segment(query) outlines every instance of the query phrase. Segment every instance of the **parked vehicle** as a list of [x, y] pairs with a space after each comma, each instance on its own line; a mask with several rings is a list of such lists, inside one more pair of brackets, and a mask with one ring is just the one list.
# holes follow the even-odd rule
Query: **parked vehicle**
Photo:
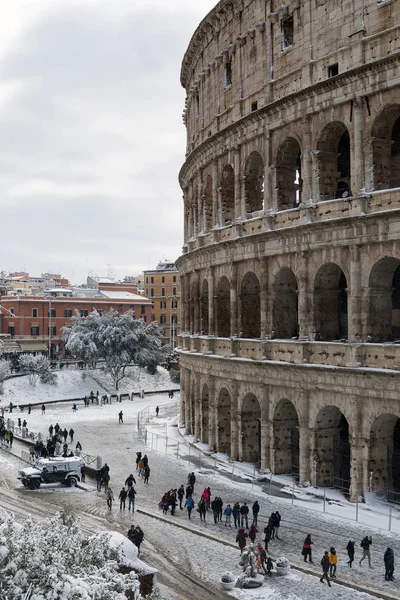
[[34, 467], [27, 467], [19, 471], [18, 477], [24, 486], [28, 487], [33, 490], [39, 488], [41, 484], [57, 483], [58, 482], [69, 487], [76, 486], [77, 482], [81, 480], [81, 468], [84, 462], [80, 457], [68, 457], [66, 458], [42, 458], [37, 461]]

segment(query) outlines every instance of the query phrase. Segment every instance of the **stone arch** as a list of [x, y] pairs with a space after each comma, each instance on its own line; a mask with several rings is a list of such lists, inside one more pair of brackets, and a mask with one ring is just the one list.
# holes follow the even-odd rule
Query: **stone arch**
[[337, 488], [347, 493], [350, 489], [351, 455], [351, 450], [349, 432], [349, 424], [346, 418], [339, 408], [332, 406], [327, 406], [320, 409], [317, 415], [315, 423], [315, 454], [314, 458], [316, 462], [316, 485]]
[[218, 282], [217, 291], [216, 309], [217, 323], [217, 337], [230, 337], [231, 320], [230, 307], [230, 284], [227, 277], [223, 276]]
[[231, 165], [228, 164], [223, 168], [221, 176], [221, 226], [225, 226], [231, 224], [235, 217], [235, 179], [234, 170]]
[[282, 267], [275, 276], [273, 287], [273, 329], [275, 338], [284, 339], [290, 339], [298, 336], [298, 293], [297, 280], [293, 272], [290, 268]]
[[378, 261], [372, 268], [369, 280], [369, 333], [373, 341], [378, 342], [391, 341], [395, 340], [400, 341], [400, 260], [393, 257], [385, 257]]
[[398, 415], [390, 414], [384, 414], [376, 418], [371, 426], [369, 450], [369, 469], [371, 476], [371, 486], [373, 491], [382, 491], [386, 493], [389, 500], [393, 500], [399, 502], [400, 498], [400, 419]]
[[347, 127], [342, 123], [337, 121], [327, 125], [324, 129], [317, 144], [319, 167], [319, 192], [321, 200], [326, 200], [336, 198], [348, 197], [352, 195], [350, 187], [351, 172], [350, 137]]
[[200, 426], [201, 434], [200, 438], [203, 443], [208, 443], [209, 439], [209, 389], [207, 384], [204, 384], [202, 389], [201, 400], [201, 417]]
[[348, 311], [347, 282], [345, 274], [337, 264], [333, 263], [327, 263], [320, 268], [316, 275], [314, 283], [314, 322], [317, 340], [329, 341], [347, 338], [348, 330]]
[[299, 476], [299, 418], [295, 407], [292, 402], [287, 399], [281, 399], [278, 403], [275, 409], [273, 418], [274, 444], [273, 448], [274, 458], [274, 474], [291, 474], [298, 478]]
[[218, 396], [217, 407], [217, 450], [219, 452], [227, 453], [229, 456], [231, 449], [231, 397], [229, 392], [226, 388], [222, 388], [219, 392]]
[[250, 393], [244, 397], [241, 407], [241, 427], [242, 453], [241, 460], [247, 462], [260, 463], [261, 455], [261, 411], [259, 402], [257, 398], [254, 394]]
[[211, 175], [208, 175], [207, 177], [203, 195], [202, 198], [202, 213], [203, 231], [206, 232], [212, 229], [213, 200], [213, 180]]
[[204, 279], [202, 283], [200, 301], [200, 317], [201, 325], [200, 329], [202, 335], [209, 335], [209, 289], [208, 280]]
[[242, 281], [241, 288], [240, 302], [241, 310], [240, 319], [241, 317], [241, 337], [246, 338], [260, 338], [261, 334], [260, 296], [260, 284], [257, 277], [254, 273], [250, 272], [245, 275]]
[[377, 190], [400, 187], [400, 104], [385, 106], [375, 119], [372, 129], [373, 172], [374, 174], [374, 189]]
[[261, 155], [257, 152], [253, 150], [248, 157], [245, 164], [245, 209], [246, 215], [254, 213], [263, 209], [264, 203], [264, 163]]
[[302, 184], [301, 169], [301, 149], [298, 141], [292, 137], [288, 137], [280, 147], [277, 154], [275, 167], [276, 167], [277, 206], [278, 210], [283, 210], [297, 207], [301, 201]]

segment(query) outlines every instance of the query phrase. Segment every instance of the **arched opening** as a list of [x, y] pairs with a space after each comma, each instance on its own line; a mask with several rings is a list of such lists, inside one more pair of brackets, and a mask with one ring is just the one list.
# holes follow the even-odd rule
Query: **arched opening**
[[383, 491], [387, 496], [388, 500], [400, 502], [400, 417], [390, 414], [385, 414], [377, 418], [372, 425], [370, 437], [370, 455], [369, 468], [371, 476], [371, 486], [373, 491]]
[[278, 210], [283, 210], [297, 207], [301, 201], [302, 184], [301, 169], [301, 150], [299, 144], [295, 138], [287, 138], [280, 148], [277, 155], [276, 162], [276, 177]]
[[204, 385], [202, 390], [201, 403], [201, 425], [200, 423], [201, 431], [201, 441], [204, 443], [208, 443], [209, 437], [209, 389], [207, 385]]
[[290, 339], [298, 337], [298, 304], [297, 281], [295, 276], [292, 270], [285, 267], [280, 270], [276, 276], [273, 287], [274, 292], [273, 311], [273, 329], [275, 338], [284, 339]]
[[273, 448], [274, 458], [274, 474], [292, 474], [297, 480], [299, 476], [299, 421], [296, 409], [290, 400], [284, 399], [277, 404], [274, 414], [273, 424], [274, 434], [274, 444]]
[[260, 307], [260, 286], [258, 278], [256, 277], [254, 273], [247, 273], [245, 277], [243, 278], [241, 288], [241, 337], [246, 338], [260, 338], [261, 332]]
[[250, 215], [263, 209], [264, 199], [264, 164], [261, 155], [257, 152], [252, 152], [247, 159], [245, 167], [245, 205], [246, 215]]
[[242, 429], [241, 433], [242, 441], [242, 461], [255, 463], [259, 464], [261, 455], [260, 451], [261, 441], [260, 433], [261, 429], [260, 426], [261, 412], [258, 400], [254, 394], [247, 394], [244, 399], [242, 405], [242, 416], [241, 423]]
[[222, 277], [218, 283], [217, 292], [217, 302], [216, 300], [217, 308], [217, 333], [218, 337], [229, 337], [230, 335], [231, 322], [230, 307], [230, 284], [227, 277]]
[[387, 257], [382, 259], [375, 264], [371, 272], [369, 282], [370, 313], [369, 316], [369, 332], [371, 341], [377, 342], [392, 341], [400, 341], [400, 260], [392, 257]]
[[347, 420], [339, 409], [333, 406], [328, 406], [320, 410], [317, 416], [315, 427], [316, 441], [315, 467], [316, 477], [316, 485], [323, 487], [334, 487], [342, 490], [343, 492], [348, 493], [350, 488], [350, 479], [351, 451], [349, 437], [349, 426]]
[[350, 138], [348, 131], [344, 124], [339, 122], [333, 122], [324, 128], [320, 139], [317, 146], [318, 150], [319, 170], [319, 192], [322, 200], [349, 197], [352, 195], [350, 187], [351, 173]]
[[372, 135], [374, 186], [374, 190], [379, 190], [400, 187], [400, 105], [393, 105], [384, 108], [376, 120], [372, 129]]
[[231, 224], [235, 217], [235, 182], [234, 171], [231, 165], [227, 165], [222, 169], [221, 182], [221, 226], [225, 226]]
[[333, 263], [328, 263], [320, 268], [315, 278], [314, 291], [314, 308], [316, 340], [329, 341], [347, 339], [348, 329], [348, 313], [347, 282], [344, 274], [340, 267]]
[[209, 335], [209, 288], [207, 279], [204, 279], [202, 284], [200, 301], [201, 325], [201, 335]]
[[213, 196], [213, 181], [211, 175], [207, 175], [206, 184], [202, 198], [202, 215], [203, 231], [206, 232], [211, 230], [212, 226]]
[[227, 388], [222, 388], [218, 396], [217, 413], [218, 424], [217, 429], [217, 451], [230, 455], [231, 447], [231, 398]]

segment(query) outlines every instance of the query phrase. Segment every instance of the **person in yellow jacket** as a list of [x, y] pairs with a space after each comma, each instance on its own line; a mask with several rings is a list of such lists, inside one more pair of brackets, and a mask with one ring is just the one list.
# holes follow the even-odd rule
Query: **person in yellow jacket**
[[336, 578], [336, 573], [337, 563], [338, 559], [336, 551], [334, 547], [331, 547], [329, 552], [328, 554], [330, 566], [330, 577], [335, 578]]

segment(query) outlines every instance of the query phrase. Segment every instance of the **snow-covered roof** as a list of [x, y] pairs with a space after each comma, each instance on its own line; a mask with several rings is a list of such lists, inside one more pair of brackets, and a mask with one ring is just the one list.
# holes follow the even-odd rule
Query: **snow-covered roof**
[[100, 293], [103, 296], [110, 299], [121, 300], [125, 299], [128, 300], [133, 300], [131, 301], [138, 300], [143, 301], [144, 297], [130, 292], [124, 291], [115, 291], [101, 290]]
[[46, 288], [45, 293], [72, 293], [72, 291], [71, 289], [63, 288], [53, 288], [49, 289], [47, 289]]

